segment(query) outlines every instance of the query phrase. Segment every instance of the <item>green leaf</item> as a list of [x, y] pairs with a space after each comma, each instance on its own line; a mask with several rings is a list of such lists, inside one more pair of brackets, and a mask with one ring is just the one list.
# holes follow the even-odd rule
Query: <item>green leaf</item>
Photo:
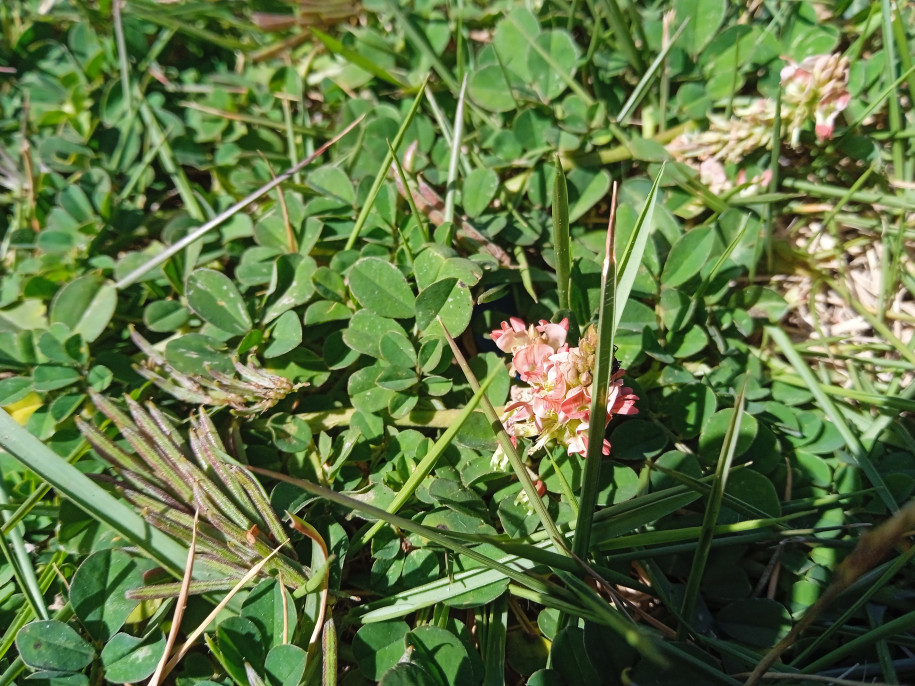
[[[243, 603], [241, 615], [252, 621], [258, 628], [266, 646], [273, 648], [284, 643], [284, 626], [287, 634], [286, 643], [295, 635], [297, 620], [295, 605], [290, 595], [276, 579], [265, 579], [252, 589]], [[284, 595], [286, 599], [284, 604]]]
[[264, 647], [263, 638], [256, 624], [246, 617], [229, 617], [218, 625], [216, 633], [224, 667], [231, 677], [239, 684], [249, 684], [246, 674], [245, 663], [250, 664], [257, 673], [262, 673], [266, 654]]
[[285, 311], [277, 320], [272, 330], [270, 341], [264, 349], [263, 358], [268, 359], [278, 357], [294, 349], [302, 343], [302, 326], [297, 313], [292, 311]]
[[252, 321], [244, 301], [234, 284], [225, 274], [209, 269], [197, 269], [187, 278], [186, 291], [188, 305], [192, 311], [211, 324], [228, 333], [236, 335], [244, 335], [252, 328]]
[[462, 196], [463, 206], [467, 215], [471, 217], [477, 217], [485, 211], [492, 201], [498, 188], [499, 180], [495, 170], [484, 168], [479, 168], [471, 171], [463, 181]]
[[507, 112], [515, 109], [517, 103], [512, 94], [512, 89], [501, 67], [497, 65], [489, 65], [473, 71], [468, 84], [468, 96], [479, 106], [487, 110], [495, 112]]
[[[707, 464], [717, 460], [729, 426], [735, 411], [733, 408], [726, 408], [713, 414], [703, 428], [699, 438], [699, 457]], [[751, 445], [757, 433], [758, 425], [756, 418], [745, 412], [741, 422], [740, 432], [736, 439], [735, 459], [740, 457]]]
[[674, 22], [674, 28], [678, 28], [685, 21], [689, 20], [679, 37], [677, 45], [691, 55], [698, 55], [719, 30], [726, 13], [727, 5], [726, 0], [682, 0], [675, 5], [676, 15]]
[[429, 673], [419, 666], [408, 662], [395, 665], [385, 673], [379, 682], [379, 686], [443, 686], [442, 683], [433, 678]]
[[271, 686], [297, 686], [301, 681], [305, 670], [307, 654], [305, 650], [295, 645], [289, 644], [282, 644], [274, 646], [269, 652], [265, 661], [265, 674], [267, 683]]
[[520, 77], [527, 83], [532, 79], [528, 56], [529, 42], [540, 33], [540, 25], [534, 14], [527, 8], [517, 7], [507, 16], [500, 21], [493, 36], [493, 46], [498, 56], [499, 63]]
[[571, 684], [595, 684], [601, 682], [600, 676], [596, 671], [588, 658], [588, 653], [585, 647], [584, 632], [580, 627], [569, 626], [560, 630], [552, 644], [550, 653], [552, 669], [556, 670], [561, 676], [564, 683]]
[[268, 421], [267, 426], [273, 437], [274, 445], [282, 451], [292, 453], [304, 451], [311, 445], [312, 433], [308, 424], [298, 416], [280, 412], [272, 415]]
[[366, 310], [359, 310], [352, 317], [347, 328], [343, 333], [343, 339], [348, 346], [354, 350], [377, 358], [381, 356], [380, 344], [385, 335], [390, 332], [407, 339], [406, 331], [395, 320], [383, 317]]
[[571, 36], [565, 30], [549, 30], [538, 35], [533, 43], [542, 50], [531, 46], [528, 52], [528, 63], [532, 76], [534, 87], [544, 100], [548, 102], [558, 98], [568, 87], [568, 79], [572, 77], [576, 71], [579, 55], [577, 46]]
[[114, 683], [135, 683], [143, 681], [152, 675], [165, 650], [165, 636], [160, 632], [153, 632], [146, 640], [123, 633], [116, 634], [106, 643], [101, 653], [101, 660], [105, 670], [105, 680]]
[[379, 376], [388, 368], [378, 363], [352, 373], [348, 381], [347, 391], [354, 407], [368, 414], [374, 413], [387, 408], [389, 403], [394, 396], [394, 391], [382, 387], [377, 383]]
[[416, 366], [417, 360], [415, 349], [407, 337], [395, 331], [391, 331], [384, 334], [380, 342], [379, 347], [381, 358], [395, 366], [408, 369]]
[[0, 380], [0, 397], [4, 406], [13, 404], [25, 398], [32, 390], [33, 383], [30, 378], [22, 376], [14, 376]]
[[117, 632], [139, 602], [125, 598], [125, 592], [144, 586], [143, 573], [154, 566], [147, 560], [137, 559], [120, 550], [104, 550], [91, 555], [82, 563], [72, 579], [70, 590], [70, 601], [75, 613], [93, 638], [106, 640]]
[[716, 617], [716, 623], [730, 636], [753, 647], [768, 648], [776, 644], [791, 628], [791, 619], [787, 609], [776, 601], [764, 598], [751, 598], [737, 601], [721, 609]]
[[117, 291], [111, 283], [96, 275], [88, 274], [77, 278], [62, 287], [52, 302], [48, 319], [52, 323], [59, 322], [67, 325], [72, 332], [80, 334], [86, 342], [92, 342], [104, 332], [114, 313], [117, 303]]
[[70, 367], [55, 365], [44, 364], [36, 367], [33, 373], [34, 389], [39, 392], [46, 392], [62, 388], [78, 382], [81, 377], [79, 371]]
[[673, 246], [665, 263], [660, 282], [671, 289], [681, 285], [697, 274], [709, 259], [715, 240], [715, 234], [711, 226], [702, 226], [685, 233]]
[[312, 278], [316, 270], [316, 264], [313, 258], [298, 254], [281, 255], [275, 263], [270, 285], [268, 292], [269, 296], [263, 317], [262, 322], [267, 324], [292, 308], [307, 302], [315, 291]]
[[698, 435], [702, 427], [715, 410], [717, 403], [714, 391], [705, 384], [696, 383], [684, 385], [677, 389], [666, 398], [664, 406], [670, 419], [671, 427], [681, 438], [693, 438]]
[[389, 262], [375, 257], [367, 257], [359, 260], [352, 266], [347, 276], [350, 289], [357, 300], [368, 309], [381, 316], [392, 318], [408, 318], [414, 316], [414, 296], [405, 278], [397, 268]]
[[180, 302], [173, 300], [153, 300], [144, 310], [143, 314], [144, 324], [153, 332], [162, 333], [174, 331], [185, 325], [189, 318], [189, 313]]
[[473, 670], [467, 650], [458, 637], [445, 629], [430, 625], [423, 625], [406, 634], [405, 641], [408, 649], [412, 648], [411, 660], [433, 676], [438, 683], [454, 686], [473, 683]]
[[27, 624], [16, 635], [16, 645], [20, 656], [25, 664], [33, 669], [67, 672], [75, 672], [81, 670], [90, 664], [95, 656], [95, 650], [72, 627], [57, 620], [42, 620]]
[[409, 626], [402, 619], [368, 624], [363, 625], [358, 631], [353, 639], [352, 644], [353, 655], [360, 672], [368, 679], [377, 681], [390, 669], [400, 661], [406, 652], [404, 639], [409, 630]]
[[452, 336], [459, 336], [470, 323], [473, 305], [470, 289], [458, 278], [450, 277], [438, 281], [421, 291], [416, 300], [416, 327], [428, 335], [442, 335], [441, 328], [436, 321], [436, 317], [441, 317], [443, 323]]
[[222, 352], [217, 341], [205, 335], [196, 333], [189, 333], [168, 341], [165, 348], [165, 358], [176, 370], [182, 373], [191, 375], [208, 373], [208, 369], [213, 369], [230, 376], [236, 372], [229, 356]]
[[781, 506], [779, 498], [771, 479], [751, 469], [736, 470], [729, 476], [726, 487], [726, 494], [738, 499], [771, 517], [777, 517], [781, 515]]

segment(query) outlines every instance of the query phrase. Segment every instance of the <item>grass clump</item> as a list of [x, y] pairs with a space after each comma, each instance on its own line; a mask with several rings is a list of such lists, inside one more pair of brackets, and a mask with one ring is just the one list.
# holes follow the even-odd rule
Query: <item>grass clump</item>
[[19, 2], [0, 5], [0, 523], [0, 685], [28, 676], [49, 682], [548, 684], [609, 683], [903, 683], [912, 680], [911, 532], [913, 490], [911, 237], [912, 7], [877, 5], [571, 2], [462, 4], [372, 2], [219, 4]]

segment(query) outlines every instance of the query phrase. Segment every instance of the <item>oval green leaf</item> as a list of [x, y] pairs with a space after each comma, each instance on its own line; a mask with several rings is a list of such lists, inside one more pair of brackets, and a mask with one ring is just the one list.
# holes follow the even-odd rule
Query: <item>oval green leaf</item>
[[113, 316], [117, 302], [117, 292], [113, 285], [101, 277], [93, 274], [79, 277], [62, 287], [55, 296], [52, 302], [49, 315], [50, 324], [58, 322], [67, 325], [72, 332], [81, 334], [85, 341], [92, 342], [104, 331]]
[[499, 184], [499, 178], [494, 170], [486, 168], [479, 168], [471, 171], [464, 181], [462, 191], [463, 208], [469, 217], [476, 217], [484, 212], [493, 200]]
[[350, 289], [355, 297], [364, 307], [381, 316], [392, 318], [408, 318], [414, 316], [414, 295], [402, 273], [391, 263], [376, 257], [367, 257], [359, 260], [352, 266], [347, 277]]
[[442, 322], [453, 337], [460, 335], [469, 324], [473, 307], [470, 290], [460, 279], [450, 277], [438, 281], [422, 291], [416, 299], [416, 321], [418, 329], [432, 335], [441, 335], [441, 329], [436, 318], [441, 317]]
[[33, 669], [69, 672], [76, 672], [88, 666], [95, 657], [95, 651], [72, 627], [57, 620], [44, 620], [29, 623], [18, 632], [15, 642], [20, 656], [25, 664]]
[[105, 668], [105, 680], [114, 683], [138, 683], [152, 675], [165, 649], [165, 637], [161, 632], [157, 635], [154, 631], [151, 638], [143, 639], [122, 633], [118, 633], [110, 639], [101, 652], [101, 660]]
[[225, 274], [209, 269], [197, 269], [188, 278], [185, 290], [189, 308], [207, 322], [226, 332], [236, 335], [244, 335], [252, 328], [252, 321], [244, 301], [234, 284]]
[[104, 550], [90, 555], [80, 566], [73, 578], [70, 589], [70, 602], [75, 612], [90, 635], [97, 639], [107, 639], [118, 631], [139, 601], [127, 599], [125, 593], [129, 590], [143, 587], [143, 573], [153, 566], [149, 561], [136, 559], [121, 550]]
[[661, 278], [662, 284], [670, 288], [676, 287], [684, 283], [697, 274], [709, 258], [715, 239], [715, 235], [710, 226], [702, 226], [694, 229], [681, 236], [673, 246], [665, 263]]

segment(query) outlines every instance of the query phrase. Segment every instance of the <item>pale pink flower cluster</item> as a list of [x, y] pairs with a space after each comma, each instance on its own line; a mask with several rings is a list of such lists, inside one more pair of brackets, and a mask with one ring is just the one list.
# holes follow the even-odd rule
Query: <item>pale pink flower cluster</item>
[[[521, 319], [513, 318], [502, 324], [500, 329], [492, 332], [492, 338], [501, 350], [513, 355], [512, 366], [526, 386], [512, 386], [511, 401], [503, 410], [502, 423], [515, 442], [521, 437], [536, 439], [530, 451], [532, 453], [552, 442], [566, 447], [568, 454], [586, 455], [589, 437], [592, 378], [597, 335], [592, 327], [581, 340], [579, 346], [571, 348], [566, 342], [568, 319], [556, 324], [541, 320], [538, 325], [527, 326]], [[630, 388], [623, 386], [624, 370], [618, 370], [611, 377], [606, 414], [598, 428], [601, 435], [614, 414], [637, 414], [635, 403], [638, 399]], [[604, 439], [603, 454], [609, 455], [611, 445]]]
[[796, 147], [800, 129], [804, 121], [813, 118], [815, 122], [815, 134], [820, 141], [832, 138], [835, 119], [848, 105], [851, 97], [847, 89], [849, 66], [849, 61], [847, 57], [834, 54], [824, 54], [807, 57], [799, 63], [789, 60], [787, 66], [782, 69], [780, 76], [784, 91], [783, 102], [787, 104], [790, 117], [786, 125], [792, 137], [792, 145]]
[[[770, 148], [772, 141], [772, 134], [778, 113], [775, 102], [767, 98], [757, 98], [746, 104], [736, 104], [730, 118], [710, 112], [708, 130], [682, 134], [668, 144], [667, 149], [675, 159], [697, 169], [701, 180], [716, 194], [744, 186], [742, 195], [769, 184], [765, 178], [759, 177], [748, 181], [745, 177], [732, 182], [725, 173], [724, 163], [740, 164], [746, 156], [761, 148]], [[851, 96], [847, 89], [849, 74], [849, 58], [836, 54], [824, 54], [807, 57], [799, 63], [789, 59], [780, 74], [783, 91], [781, 103], [781, 129], [795, 149], [799, 147], [801, 133], [809, 121], [813, 120], [817, 141], [824, 141], [832, 138], [836, 118], [848, 106]]]

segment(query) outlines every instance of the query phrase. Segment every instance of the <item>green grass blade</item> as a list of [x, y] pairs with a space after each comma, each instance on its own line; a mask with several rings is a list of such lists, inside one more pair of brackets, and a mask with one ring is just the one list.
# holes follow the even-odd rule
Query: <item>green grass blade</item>
[[570, 300], [570, 281], [571, 265], [569, 205], [567, 182], [559, 155], [556, 153], [554, 162], [556, 166], [556, 173], [554, 178], [552, 212], [553, 226], [553, 241], [555, 253], [558, 300], [560, 312], [564, 314], [571, 311]]
[[608, 22], [619, 44], [620, 49], [625, 55], [630, 65], [636, 73], [642, 74], [646, 68], [641, 55], [632, 37], [632, 33], [627, 25], [622, 11], [617, 0], [605, 0], [608, 17]]
[[115, 284], [115, 288], [122, 289], [134, 283], [147, 273], [190, 245], [197, 241], [207, 233], [240, 211], [271, 190], [284, 182], [313, 161], [354, 128], [362, 121], [363, 117], [359, 117], [340, 133], [298, 164], [288, 169], [268, 183], [231, 206], [182, 238], [124, 277]]
[[467, 85], [467, 78], [465, 77], [460, 88], [454, 120], [453, 133], [447, 179], [444, 213], [444, 222], [454, 222], [455, 200], [457, 189], [458, 168], [462, 155], [461, 151], [464, 125], [464, 110]]
[[399, 88], [407, 88], [409, 84], [382, 68], [378, 64], [355, 51], [344, 46], [340, 40], [325, 33], [315, 27], [310, 27], [310, 31], [331, 53], [338, 54], [352, 64], [380, 79]]
[[148, 524], [132, 509], [93, 482], [84, 474], [58, 456], [12, 419], [8, 413], [0, 409], [0, 445], [18, 461], [54, 487], [61, 495], [66, 496], [93, 518], [105, 524], [177, 576], [181, 574], [187, 554], [186, 549]]
[[482, 621], [478, 622], [477, 626], [481, 627], [480, 644], [484, 667], [483, 686], [505, 686], [505, 653], [507, 634], [508, 612], [508, 603], [507, 598], [504, 594], [488, 605], [482, 608], [478, 613], [478, 617], [482, 614]]
[[734, 413], [723, 442], [702, 525], [702, 529], [688, 577], [681, 610], [681, 623], [678, 629], [678, 638], [682, 639], [687, 635], [688, 627], [693, 621], [702, 579], [715, 533], [718, 518], [723, 502], [727, 479], [736, 449], [743, 416], [746, 388], [746, 379], [744, 385], [735, 401]]
[[649, 92], [649, 88], [660, 69], [664, 66], [664, 62], [676, 41], [688, 23], [689, 17], [680, 26], [675, 33], [658, 54], [649, 67], [643, 74], [630, 96], [621, 108], [617, 116], [617, 122], [622, 126], [629, 125], [632, 114]]
[[[448, 449], [457, 433], [476, 408], [488, 388], [502, 370], [497, 366], [489, 375], [477, 390], [457, 418], [437, 440], [427, 454], [416, 467], [386, 510], [391, 513], [397, 513], [414, 495], [416, 490], [422, 482], [431, 472], [444, 452]], [[372, 539], [386, 524], [380, 520], [364, 533], [353, 540], [350, 546], [350, 554], [358, 550]]]
[[[624, 304], [628, 299], [646, 248], [649, 236], [653, 229], [652, 220], [655, 206], [658, 201], [658, 190], [661, 178], [666, 167], [662, 166], [655, 178], [628, 242], [619, 258], [617, 272], [618, 276], [615, 297], [617, 303]], [[624, 308], [620, 305], [614, 309], [613, 329], [618, 326]]]
[[[24, 544], [21, 527], [13, 527], [7, 536], [0, 536], [0, 551], [10, 567], [17, 586], [24, 597], [28, 606], [33, 614], [40, 619], [48, 619], [49, 616], [33, 565]], [[0, 486], [0, 503], [8, 504], [5, 489]]]
[[[366, 222], [382, 185], [387, 177], [393, 157], [392, 153], [388, 152], [381, 164], [347, 241], [344, 247], [345, 251], [353, 248], [362, 228]], [[396, 152], [400, 145], [421, 104], [428, 80], [427, 78], [420, 87], [412, 105], [394, 139], [390, 144], [392, 149]]]
[[787, 335], [781, 328], [767, 325], [766, 331], [780, 349], [816, 399], [819, 405], [844, 439], [849, 453], [855, 464], [865, 475], [891, 513], [897, 512], [899, 508], [893, 496], [882, 477], [871, 461], [864, 448], [849, 426], [829, 395], [820, 388], [819, 381], [795, 349]]
[[[616, 320], [615, 313], [616, 274], [614, 253], [613, 228], [615, 209], [613, 209], [608, 231], [601, 280], [601, 299], [597, 329], [598, 333], [591, 391], [590, 422], [589, 437], [582, 479], [578, 514], [572, 548], [573, 553], [580, 558], [585, 558], [590, 547], [592, 525], [598, 490], [598, 482], [603, 456], [604, 419], [606, 415], [609, 389], [613, 363], [613, 343]], [[616, 200], [614, 191], [613, 208]]]

